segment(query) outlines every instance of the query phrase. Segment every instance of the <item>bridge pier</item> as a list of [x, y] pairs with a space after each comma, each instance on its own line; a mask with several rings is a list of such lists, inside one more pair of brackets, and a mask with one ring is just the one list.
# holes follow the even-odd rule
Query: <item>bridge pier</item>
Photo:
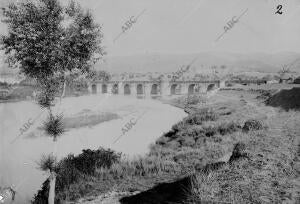
[[186, 83], [182, 84], [181, 85], [181, 94], [188, 94], [188, 92], [189, 84], [184, 84]]
[[131, 92], [131, 96], [132, 95], [136, 96], [137, 94], [137, 85], [139, 84], [135, 83], [131, 83], [133, 84], [129, 84]]
[[124, 86], [122, 82], [121, 82], [119, 83], [118, 84], [118, 94], [120, 95], [124, 95]]
[[113, 84], [109, 83], [107, 85], [107, 93], [109, 94], [113, 94]]
[[199, 85], [199, 93], [206, 93], [207, 89], [207, 85], [205, 84], [201, 84], [203, 85]]
[[[105, 82], [101, 81], [97, 82], [90, 82], [88, 85], [88, 92], [92, 94], [110, 93], [114, 93], [122, 95], [128, 94], [136, 96], [137, 94], [146, 96], [148, 97], [152, 95], [157, 95], [166, 96], [174, 94], [176, 95], [180, 94], [181, 95], [185, 95], [191, 93], [205, 93], [216, 88], [225, 87], [225, 81], [152, 81], [154, 82], [148, 81], [117, 81]], [[117, 88], [118, 92], [112, 92]]]
[[88, 93], [91, 94], [92, 92], [92, 84], [90, 82], [88, 85]]
[[167, 82], [161, 82], [160, 85], [160, 95], [166, 95], [164, 96], [170, 95], [170, 90], [169, 83]]
[[225, 80], [221, 80], [219, 83], [219, 88], [224, 88], [226, 86], [225, 83], [226, 81]]
[[144, 94], [146, 97], [150, 97], [151, 96], [151, 92], [152, 84], [144, 84]]
[[97, 89], [96, 87], [97, 91], [97, 94], [101, 94], [102, 92], [102, 84], [98, 84], [98, 82], [96, 85]]

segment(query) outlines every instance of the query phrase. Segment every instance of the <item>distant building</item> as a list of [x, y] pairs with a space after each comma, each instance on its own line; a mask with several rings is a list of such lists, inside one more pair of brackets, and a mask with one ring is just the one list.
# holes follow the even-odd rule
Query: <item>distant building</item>
[[296, 84], [300, 84], [300, 77], [297, 77], [294, 81], [293, 83]]
[[7, 97], [9, 94], [9, 90], [5, 89], [0, 89], [0, 98]]

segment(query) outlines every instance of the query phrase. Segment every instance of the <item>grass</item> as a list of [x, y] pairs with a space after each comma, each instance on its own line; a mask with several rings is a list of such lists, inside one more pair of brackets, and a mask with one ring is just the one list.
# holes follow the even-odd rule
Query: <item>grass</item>
[[[177, 191], [168, 192], [166, 185], [173, 189], [183, 188], [188, 197], [182, 198], [181, 203], [209, 203], [213, 202], [226, 203], [296, 203], [300, 201], [300, 181], [299, 177], [300, 162], [299, 158], [300, 148], [299, 133], [300, 113], [292, 110], [288, 112], [266, 106], [258, 102], [255, 93], [243, 92], [243, 102], [239, 98], [240, 91], [223, 91], [221, 96], [215, 96], [211, 98], [211, 103], [194, 105], [195, 110], [180, 122], [174, 125], [170, 131], [165, 133], [151, 146], [148, 154], [141, 157], [130, 159], [122, 157], [112, 162], [107, 166], [97, 166], [97, 159], [92, 161], [90, 165], [95, 168], [90, 172], [79, 171], [77, 182], [70, 183], [66, 182], [65, 186], [57, 192], [58, 199], [73, 201], [84, 198], [92, 200], [101, 194], [113, 191], [118, 192], [143, 192], [123, 199], [122, 203], [148, 203], [149, 199], [154, 203], [167, 203], [171, 192], [181, 193]], [[178, 186], [179, 179], [192, 174], [192, 189]], [[224, 101], [224, 96], [230, 98]]]

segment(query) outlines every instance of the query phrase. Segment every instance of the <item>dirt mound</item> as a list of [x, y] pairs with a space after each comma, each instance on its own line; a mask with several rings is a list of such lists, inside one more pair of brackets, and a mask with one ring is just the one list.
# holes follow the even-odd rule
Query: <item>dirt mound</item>
[[300, 89], [299, 87], [295, 87], [289, 90], [282, 90], [276, 94], [270, 97], [266, 102], [266, 104], [275, 107], [280, 107], [286, 110], [293, 109], [300, 110]]

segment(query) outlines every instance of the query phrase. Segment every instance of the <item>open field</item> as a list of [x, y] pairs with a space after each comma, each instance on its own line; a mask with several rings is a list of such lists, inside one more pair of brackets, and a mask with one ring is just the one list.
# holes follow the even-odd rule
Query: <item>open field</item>
[[[101, 163], [95, 166], [89, 173], [83, 172], [75, 166], [71, 167], [78, 171], [78, 176], [69, 183], [60, 182], [57, 188], [57, 201], [67, 200], [71, 203], [117, 203], [164, 203], [168, 202], [179, 203], [219, 202], [228, 203], [296, 203], [300, 201], [300, 180], [299, 176], [300, 162], [299, 157], [300, 113], [296, 110], [283, 111], [283, 109], [267, 106], [257, 92], [242, 90], [223, 90], [205, 100], [193, 101], [192, 105], [183, 104], [183, 100], [172, 100], [180, 107], [186, 107], [189, 116], [173, 126], [171, 130], [163, 135], [151, 146], [148, 154], [134, 159], [129, 159], [121, 156], [108, 165]], [[47, 194], [47, 188], [39, 192], [40, 199]], [[62, 166], [67, 165], [63, 161]]]

